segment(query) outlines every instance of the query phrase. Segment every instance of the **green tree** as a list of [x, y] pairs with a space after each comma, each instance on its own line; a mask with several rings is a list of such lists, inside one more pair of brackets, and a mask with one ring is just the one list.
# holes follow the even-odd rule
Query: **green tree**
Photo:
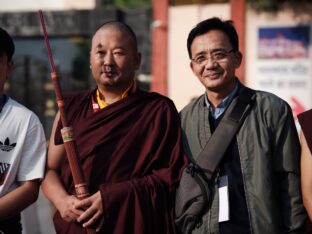
[[105, 8], [108, 7], [121, 7], [119, 8], [126, 7], [139, 7], [150, 6], [151, 4], [151, 0], [101, 0], [101, 6]]
[[311, 0], [246, 0], [246, 2], [250, 4], [250, 6], [256, 9], [261, 10], [271, 10], [275, 11], [281, 8], [285, 3], [290, 4], [295, 4], [297, 5], [301, 3], [306, 3], [310, 2], [311, 4]]
[[[257, 9], [258, 10], [265, 10], [274, 11], [280, 9], [285, 3], [297, 5], [303, 3], [311, 3], [312, 1], [312, 0], [246, 0], [246, 3], [253, 8]], [[174, 5], [198, 4], [222, 3], [227, 3], [231, 1], [232, 0], [171, 0], [171, 4]]]

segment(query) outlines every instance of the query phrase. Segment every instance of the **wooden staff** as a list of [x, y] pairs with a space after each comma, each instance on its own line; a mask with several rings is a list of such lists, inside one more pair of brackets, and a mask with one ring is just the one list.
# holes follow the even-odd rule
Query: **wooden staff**
[[[66, 153], [68, 160], [75, 187], [76, 195], [78, 199], [82, 199], [89, 196], [88, 186], [85, 180], [79, 158], [79, 154], [76, 142], [74, 138], [73, 127], [69, 126], [64, 106], [64, 102], [60, 84], [59, 80], [59, 76], [56, 71], [49, 42], [47, 34], [43, 16], [43, 12], [40, 10], [38, 11], [43, 32], [45, 42], [52, 71], [51, 76], [53, 83], [58, 107], [60, 112], [60, 116], [63, 127], [61, 131]], [[86, 229], [88, 234], [93, 234], [97, 232], [93, 229]]]

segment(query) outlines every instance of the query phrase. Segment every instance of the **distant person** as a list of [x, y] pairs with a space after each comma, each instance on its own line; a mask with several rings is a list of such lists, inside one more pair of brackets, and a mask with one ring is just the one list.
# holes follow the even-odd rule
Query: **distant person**
[[46, 151], [46, 141], [41, 123], [34, 113], [4, 94], [4, 86], [8, 76], [13, 67], [12, 57], [15, 49], [13, 41], [11, 37], [4, 29], [0, 28], [0, 233], [11, 234], [17, 234], [22, 233], [22, 226], [20, 220], [20, 212], [37, 200], [40, 185], [40, 181], [44, 175]]
[[[302, 202], [300, 190], [300, 145], [291, 109], [285, 101], [270, 93], [254, 90], [255, 100], [249, 113], [227, 149], [211, 181], [211, 203], [206, 204], [206, 210], [200, 218], [202, 222], [198, 222], [191, 233], [195, 234], [231, 234], [266, 234], [289, 233], [303, 233], [306, 215]], [[208, 141], [222, 119], [227, 108], [235, 97], [247, 88], [235, 77], [235, 71], [241, 65], [242, 55], [239, 50], [238, 35], [231, 21], [223, 21], [218, 18], [209, 18], [199, 23], [190, 31], [187, 41], [187, 45], [190, 61], [190, 67], [205, 89], [205, 93], [197, 99], [188, 104], [180, 113], [187, 154], [195, 160]], [[226, 186], [228, 193], [219, 197], [218, 188]], [[228, 204], [229, 209], [223, 204]]]
[[47, 171], [42, 187], [44, 193], [57, 209], [54, 219], [55, 228], [57, 233], [76, 234], [85, 233], [84, 227], [91, 227], [97, 229], [99, 233], [130, 234], [165, 234], [176, 233], [173, 212], [173, 206], [174, 192], [179, 180], [181, 171], [185, 164], [178, 113], [172, 101], [165, 97], [155, 93], [150, 93], [140, 90], [134, 79], [136, 70], [140, 67], [141, 56], [138, 51], [136, 36], [130, 27], [120, 22], [112, 21], [104, 24], [97, 30], [92, 39], [92, 45], [90, 53], [90, 67], [97, 86], [91, 90], [65, 95], [65, 108], [69, 121], [73, 128], [83, 170], [92, 195], [88, 198], [79, 201], [74, 195], [75, 191], [60, 132], [61, 126], [58, 113], [55, 119], [48, 152], [48, 162]]

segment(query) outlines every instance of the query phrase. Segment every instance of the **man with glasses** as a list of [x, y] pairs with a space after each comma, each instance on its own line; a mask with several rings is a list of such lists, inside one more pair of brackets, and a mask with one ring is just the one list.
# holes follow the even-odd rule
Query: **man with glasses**
[[[211, 200], [203, 217], [202, 221], [192, 233], [250, 234], [255, 233], [263, 234], [290, 233], [303, 233], [306, 216], [300, 193], [300, 182], [299, 161], [300, 147], [291, 109], [285, 101], [270, 93], [255, 90], [255, 101], [248, 115], [227, 149], [210, 183], [212, 188]], [[199, 23], [190, 32], [187, 41], [187, 47], [190, 59], [190, 66], [193, 72], [205, 88], [205, 93], [185, 107], [180, 113], [182, 126], [184, 133], [184, 141], [185, 149], [190, 158], [196, 159], [203, 148], [222, 119], [227, 108], [231, 102], [245, 87], [235, 75], [235, 71], [241, 64], [242, 56], [238, 46], [238, 35], [231, 21], [223, 21], [218, 18], [210, 18]], [[225, 194], [219, 188], [225, 186]]]

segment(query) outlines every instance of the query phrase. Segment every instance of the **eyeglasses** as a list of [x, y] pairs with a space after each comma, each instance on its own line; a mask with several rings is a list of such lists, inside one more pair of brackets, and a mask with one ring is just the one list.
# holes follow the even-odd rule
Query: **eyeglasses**
[[207, 54], [201, 54], [195, 57], [196, 58], [191, 58], [192, 61], [201, 66], [207, 65], [206, 64], [209, 59], [210, 58], [212, 62], [221, 62], [225, 61], [229, 54], [235, 51], [236, 50], [232, 49], [228, 51], [221, 49], [220, 49], [211, 53], [209, 57], [208, 58]]

